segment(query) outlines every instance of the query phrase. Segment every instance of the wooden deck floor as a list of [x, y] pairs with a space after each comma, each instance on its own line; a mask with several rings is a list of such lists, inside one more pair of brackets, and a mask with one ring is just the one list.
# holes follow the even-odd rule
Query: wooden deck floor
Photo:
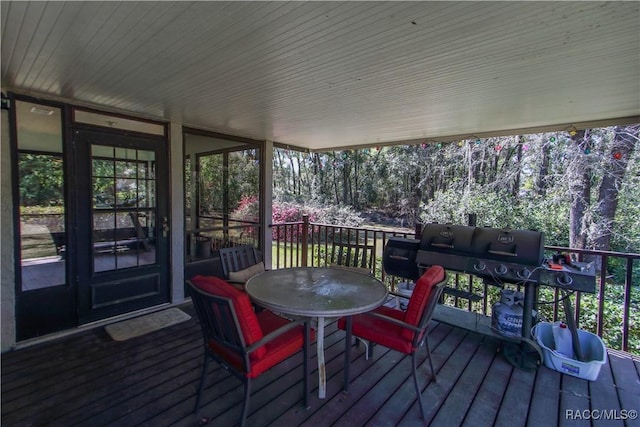
[[[513, 368], [498, 350], [499, 340], [434, 322], [430, 334], [438, 382], [432, 382], [427, 360], [419, 366], [429, 422], [421, 421], [410, 374], [410, 358], [377, 346], [373, 360], [365, 360], [363, 347], [353, 347], [350, 392], [341, 392], [345, 334], [330, 323], [326, 330], [327, 398], [319, 401], [316, 388], [312, 393], [310, 410], [302, 408], [301, 353], [287, 360], [255, 381], [250, 407], [249, 426], [413, 426], [417, 425], [450, 426], [638, 426], [639, 420], [570, 420], [566, 414], [587, 410], [608, 411], [605, 417], [624, 418], [625, 411], [640, 410], [640, 359], [624, 353], [611, 352], [596, 381], [590, 382], [561, 374], [543, 367], [530, 372]], [[192, 415], [202, 358], [200, 330], [194, 318], [187, 322], [123, 342], [113, 342], [102, 328], [2, 355], [2, 426], [132, 426], [136, 425], [155, 426], [231, 426], [237, 424], [243, 391], [240, 382], [222, 369], [212, 364], [200, 414]], [[317, 387], [317, 372], [313, 372], [312, 384]], [[193, 316], [190, 304], [182, 309]]]

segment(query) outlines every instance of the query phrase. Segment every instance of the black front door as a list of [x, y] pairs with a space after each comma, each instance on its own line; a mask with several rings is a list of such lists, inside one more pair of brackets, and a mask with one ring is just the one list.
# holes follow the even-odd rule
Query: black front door
[[165, 140], [149, 137], [133, 136], [105, 130], [75, 129], [72, 134], [75, 155], [76, 223], [78, 320], [82, 324], [162, 303], [169, 302], [169, 252], [167, 160]]

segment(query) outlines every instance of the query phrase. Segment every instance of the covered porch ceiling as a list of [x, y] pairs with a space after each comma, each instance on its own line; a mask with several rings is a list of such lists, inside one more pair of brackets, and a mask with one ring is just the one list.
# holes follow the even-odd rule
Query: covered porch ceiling
[[640, 3], [636, 2], [246, 2], [15, 2], [2, 0], [2, 92], [12, 91], [179, 123], [208, 130], [316, 150], [495, 135], [528, 130], [558, 129], [639, 120], [640, 108]]

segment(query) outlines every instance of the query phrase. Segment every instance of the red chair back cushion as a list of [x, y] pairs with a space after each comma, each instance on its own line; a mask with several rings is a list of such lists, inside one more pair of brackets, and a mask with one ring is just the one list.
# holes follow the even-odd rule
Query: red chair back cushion
[[[215, 295], [230, 298], [235, 308], [238, 319], [246, 345], [248, 346], [259, 340], [263, 337], [263, 333], [249, 298], [247, 294], [235, 288], [224, 280], [217, 277], [197, 275], [191, 279], [192, 283], [204, 292]], [[255, 350], [252, 354], [252, 358], [259, 358], [264, 357], [266, 350], [264, 346]]]
[[[445, 274], [444, 267], [435, 265], [429, 268], [418, 280], [408, 304], [405, 316], [404, 321], [414, 326], [418, 326], [419, 323], [428, 301], [435, 284], [444, 280]], [[414, 332], [404, 328], [401, 335], [408, 340], [413, 340]]]

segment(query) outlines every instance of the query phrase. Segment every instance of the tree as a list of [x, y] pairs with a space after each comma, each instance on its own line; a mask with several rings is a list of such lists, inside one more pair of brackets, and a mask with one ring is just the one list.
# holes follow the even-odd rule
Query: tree
[[577, 248], [586, 248], [587, 242], [587, 235], [586, 212], [591, 203], [591, 165], [589, 161], [591, 158], [584, 148], [586, 132], [583, 130], [572, 132], [571, 139], [572, 142], [570, 150], [571, 161], [568, 164], [568, 168], [567, 179], [570, 185], [570, 193], [571, 205], [569, 223], [569, 236], [570, 246]]
[[63, 164], [62, 157], [58, 155], [24, 153], [20, 153], [19, 158], [20, 187], [19, 188], [21, 206], [59, 206], [63, 204]]
[[[558, 132], [445, 142], [428, 142], [412, 145], [399, 145], [354, 151], [313, 153], [310, 161], [299, 161], [299, 170], [304, 182], [313, 182], [311, 186], [301, 185], [312, 190], [299, 194], [299, 201], [311, 200], [321, 203], [352, 207], [359, 210], [380, 210], [409, 226], [416, 220], [465, 223], [470, 213], [476, 214], [480, 225], [544, 230], [550, 244], [580, 248], [634, 248], [639, 246], [640, 227], [638, 199], [640, 179], [638, 175], [638, 126]], [[279, 161], [277, 153], [274, 163], [277, 195], [291, 194], [293, 187], [290, 176], [292, 167]], [[285, 164], [286, 171], [277, 172], [279, 162]]]
[[623, 182], [629, 161], [633, 154], [638, 138], [640, 125], [633, 126], [618, 126], [614, 128], [614, 138], [607, 154], [603, 158], [603, 168], [604, 174], [600, 186], [596, 210], [597, 218], [594, 225], [597, 230], [594, 239], [594, 249], [605, 250], [610, 249], [616, 211], [618, 206], [618, 195]]
[[542, 143], [541, 152], [541, 158], [540, 165], [537, 172], [534, 188], [537, 195], [543, 196], [546, 194], [547, 186], [547, 181], [549, 173], [550, 161], [550, 153], [551, 145], [545, 141]]

